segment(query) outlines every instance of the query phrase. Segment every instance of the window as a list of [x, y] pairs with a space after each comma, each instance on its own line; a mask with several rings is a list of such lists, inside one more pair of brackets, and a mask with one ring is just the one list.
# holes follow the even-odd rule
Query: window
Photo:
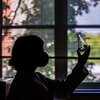
[[100, 24], [99, 19], [100, 15], [99, 14], [100, 6], [99, 1], [95, 0], [91, 1], [92, 0], [8, 0], [2, 0], [2, 3], [0, 3], [0, 34], [0, 42], [0, 72], [0, 76], [4, 78], [4, 79], [8, 77], [13, 77], [16, 73], [16, 71], [10, 66], [8, 66], [8, 61], [11, 56], [11, 49], [16, 38], [22, 35], [27, 34], [34, 34], [39, 36], [43, 38], [45, 43], [44, 47], [48, 52], [50, 56], [50, 61], [49, 59], [48, 67], [46, 67], [42, 69], [37, 69], [37, 71], [41, 71], [44, 75], [53, 79], [55, 78], [60, 79], [64, 79], [68, 73], [70, 73], [72, 69], [75, 65], [77, 61], [77, 56], [76, 51], [78, 47], [78, 41], [76, 35], [77, 32], [81, 32], [84, 36], [86, 40], [86, 41], [91, 47], [91, 52], [90, 57], [86, 65], [86, 66], [90, 72], [88, 76], [80, 86], [79, 88], [87, 88], [91, 87], [91, 83], [95, 89], [98, 85], [98, 90], [100, 87], [99, 88], [100, 76], [100, 67], [99, 69], [100, 63], [100, 49], [99, 45], [100, 31], [99, 32]]
[[[13, 45], [13, 44], [16, 39], [17, 38], [22, 35], [29, 34], [33, 34], [37, 35], [43, 39], [45, 43], [44, 47], [47, 52], [48, 52], [50, 56], [54, 56], [55, 52], [54, 54], [54, 0], [8, 0], [2, 0], [1, 9], [2, 14], [1, 27], [2, 27], [1, 30], [2, 34], [1, 35], [2, 39], [2, 43], [1, 47], [2, 51], [1, 54], [2, 70], [0, 74], [4, 79], [8, 77], [15, 77], [13, 76], [17, 73], [16, 72], [12, 67], [8, 65], [8, 62], [11, 56], [11, 49]], [[38, 68], [37, 70], [40, 71], [48, 77], [55, 79], [54, 72], [54, 59], [50, 59], [48, 64], [47, 66], [49, 67], [45, 68], [41, 68], [43, 69]]]
[[78, 32], [82, 33], [86, 41], [91, 47], [91, 51], [89, 59], [87, 62], [86, 66], [90, 73], [89, 74], [83, 82], [79, 87], [79, 88], [83, 89], [82, 92], [83, 93], [87, 91], [89, 94], [90, 92], [94, 93], [99, 91], [100, 92], [100, 60], [99, 49], [100, 51], [99, 43], [100, 33], [99, 29], [100, 27], [99, 16], [100, 16], [98, 12], [100, 8], [100, 1], [93, 0], [78, 0], [80, 1], [74, 0], [68, 0], [68, 28], [67, 32], [68, 36], [68, 57], [70, 57], [70, 58], [68, 62], [68, 70], [70, 74], [72, 67], [73, 69], [73, 65], [75, 65], [77, 60], [77, 56], [76, 51], [78, 44], [77, 35], [76, 37], [77, 32]]
[[[88, 75], [88, 76], [85, 80], [85, 82], [100, 82], [100, 70], [99, 66], [100, 62], [99, 59], [100, 61], [99, 48], [99, 39], [100, 33], [99, 29], [100, 25], [99, 18], [100, 14], [99, 16], [98, 12], [100, 8], [100, 6], [99, 1], [83, 0], [78, 1], [72, 0], [68, 0], [68, 25], [69, 27], [68, 31], [69, 37], [68, 35], [69, 39], [68, 41], [69, 45], [68, 47], [69, 52], [69, 56], [74, 57], [78, 56], [77, 55], [75, 51], [73, 50], [77, 49], [77, 39], [76, 39], [77, 37], [75, 36], [77, 32], [81, 32], [84, 35], [87, 42], [91, 47], [91, 51], [90, 58], [88, 61], [88, 63], [86, 67], [90, 70], [90, 75]], [[73, 63], [70, 64], [74, 64], [74, 61], [72, 60]], [[70, 39], [74, 38], [73, 39], [73, 40]]]

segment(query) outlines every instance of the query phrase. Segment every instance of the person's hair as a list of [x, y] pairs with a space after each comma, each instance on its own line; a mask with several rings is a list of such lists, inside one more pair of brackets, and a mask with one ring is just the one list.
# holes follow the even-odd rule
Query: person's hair
[[[31, 70], [32, 68], [32, 64], [34, 68], [35, 65], [35, 67], [44, 66], [48, 63], [48, 54], [44, 51], [43, 46], [44, 43], [42, 39], [39, 37], [35, 35], [25, 35], [27, 36], [22, 36], [20, 37], [16, 40], [12, 49], [12, 53], [11, 54], [12, 56], [9, 62], [10, 67], [11, 66], [14, 66], [16, 70], [26, 70], [30, 69]], [[27, 65], [29, 68], [26, 68]]]

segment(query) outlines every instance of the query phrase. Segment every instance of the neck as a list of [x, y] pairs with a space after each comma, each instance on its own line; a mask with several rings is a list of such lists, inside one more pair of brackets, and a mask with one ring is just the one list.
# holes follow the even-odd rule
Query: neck
[[17, 73], [21, 75], [21, 74], [24, 75], [32, 75], [35, 71], [36, 67], [35, 69], [32, 69], [28, 70], [30, 69], [20, 70], [21, 69], [17, 70]]

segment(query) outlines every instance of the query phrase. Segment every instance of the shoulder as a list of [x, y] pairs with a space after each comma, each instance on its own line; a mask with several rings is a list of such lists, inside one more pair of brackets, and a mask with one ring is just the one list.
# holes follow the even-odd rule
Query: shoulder
[[38, 72], [36, 72], [35, 71], [34, 76], [39, 78], [40, 77], [45, 78], [45, 77], [42, 73]]
[[34, 75], [35, 78], [39, 80], [40, 80], [46, 84], [50, 85], [48, 84], [54, 84], [58, 82], [59, 81], [55, 80], [49, 78], [45, 76], [41, 73], [39, 72], [35, 72]]
[[34, 74], [34, 78], [35, 78], [43, 82], [47, 82], [48, 78], [43, 75], [43, 74], [39, 72], [35, 72]]

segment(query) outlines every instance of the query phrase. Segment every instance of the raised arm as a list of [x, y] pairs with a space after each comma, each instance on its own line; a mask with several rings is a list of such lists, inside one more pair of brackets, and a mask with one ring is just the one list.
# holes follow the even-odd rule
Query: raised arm
[[48, 81], [49, 84], [50, 82], [49, 86], [52, 92], [53, 90], [54, 92], [54, 94], [59, 97], [66, 97], [66, 98], [70, 96], [73, 92], [80, 84], [85, 78], [88, 74], [88, 71], [84, 66], [88, 59], [90, 52], [90, 47], [88, 47], [84, 53], [84, 54], [81, 55], [79, 51], [77, 51], [78, 55], [78, 62], [72, 71], [72, 73], [67, 76], [66, 79], [61, 81], [57, 80], [54, 81], [47, 79]]
[[70, 97], [73, 92], [80, 84], [85, 78], [88, 74], [88, 70], [84, 67], [85, 63], [86, 63], [89, 56], [90, 51], [90, 47], [88, 47], [82, 56], [79, 51], [77, 51], [78, 55], [78, 62], [72, 71], [72, 73], [67, 76], [65, 80], [52, 80], [43, 76], [40, 75], [43, 80], [43, 83], [44, 81], [46, 86], [47, 86], [50, 93], [59, 98], [66, 98]]
[[72, 71], [72, 73], [68, 75], [66, 79], [63, 81], [62, 86], [62, 90], [65, 94], [66, 95], [71, 95], [73, 92], [80, 84], [86, 77], [88, 75], [88, 71], [84, 66], [86, 63], [88, 59], [90, 52], [90, 46], [88, 46], [85, 52], [81, 55], [79, 51], [77, 51], [78, 55], [78, 62]]

